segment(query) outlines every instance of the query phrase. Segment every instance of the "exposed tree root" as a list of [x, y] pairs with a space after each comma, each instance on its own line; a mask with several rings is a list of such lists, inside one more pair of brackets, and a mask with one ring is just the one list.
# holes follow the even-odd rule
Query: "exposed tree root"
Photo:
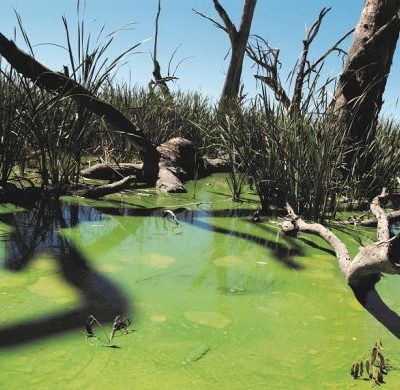
[[370, 245], [361, 248], [358, 254], [352, 259], [346, 246], [337, 236], [323, 225], [315, 223], [307, 223], [295, 213], [289, 204], [286, 205], [286, 209], [290, 218], [282, 223], [282, 230], [287, 234], [294, 234], [300, 231], [317, 235], [324, 239], [334, 250], [342, 273], [350, 285], [355, 287], [362, 285], [369, 279], [374, 276], [378, 276], [382, 273], [392, 274], [396, 274], [400, 273], [400, 237], [396, 237], [390, 238], [388, 217], [384, 211], [381, 204], [388, 196], [386, 189], [383, 189], [381, 194], [375, 197], [371, 203], [370, 208], [376, 219], [377, 223], [377, 237], [378, 241]]

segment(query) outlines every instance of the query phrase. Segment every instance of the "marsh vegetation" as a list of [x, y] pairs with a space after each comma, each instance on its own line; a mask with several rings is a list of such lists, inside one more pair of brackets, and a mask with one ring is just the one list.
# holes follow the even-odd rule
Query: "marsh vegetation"
[[[301, 295], [311, 282], [339, 312], [342, 326], [350, 310], [334, 303], [337, 296], [374, 317], [388, 340], [400, 337], [398, 315], [381, 300], [376, 288], [383, 273], [399, 274], [399, 236], [394, 224], [400, 213], [388, 214], [383, 208], [397, 209], [400, 171], [400, 122], [381, 116], [382, 98], [400, 28], [400, 7], [391, 2], [366, 1], [358, 26], [340, 37], [317, 58], [310, 58], [311, 47], [331, 9], [323, 8], [302, 39], [302, 52], [288, 75], [281, 75], [280, 50], [271, 46], [267, 38], [249, 34], [257, 0], [245, 0], [241, 22], [237, 28], [219, 1], [212, 1], [220, 20], [195, 11], [229, 36], [232, 53], [224, 86], [218, 103], [200, 93], [169, 89], [180, 63], [171, 72], [171, 60], [164, 78], [157, 52], [161, 1], [157, 1], [152, 79], [147, 87], [134, 86], [117, 78], [119, 67], [142, 43], [133, 44], [112, 59], [108, 53], [118, 35], [101, 29], [98, 36], [92, 36], [80, 14], [82, 3], [77, 1], [78, 21], [75, 29], [64, 16], [60, 22], [65, 34], [66, 65], [61, 73], [46, 67], [34, 56], [33, 45], [20, 15], [15, 14], [21, 41], [12, 40], [0, 33], [0, 196], [2, 225], [15, 228], [14, 233], [4, 232], [6, 268], [15, 271], [25, 269], [28, 263], [48, 252], [55, 257], [64, 281], [80, 294], [83, 304], [59, 316], [52, 316], [24, 325], [27, 332], [19, 340], [18, 325], [0, 328], [0, 348], [31, 341], [86, 326], [87, 337], [96, 338], [94, 326], [115, 321], [103, 344], [111, 347], [116, 331], [127, 331], [133, 289], [126, 275], [116, 279], [127, 288], [129, 298], [92, 267], [78, 233], [83, 222], [98, 222], [111, 230], [104, 236], [104, 250], [118, 257], [125, 238], [128, 249], [138, 256], [136, 287], [145, 284], [143, 296], [149, 299], [152, 282], [160, 280], [171, 300], [171, 283], [178, 285], [179, 296], [168, 314], [194, 324], [219, 330], [227, 328], [235, 320], [221, 309], [236, 300], [241, 302], [234, 315], [245, 315], [249, 304], [259, 321], [263, 313], [279, 318], [279, 294], [290, 295], [281, 284], [300, 277], [296, 299], [289, 302], [285, 316], [293, 309], [298, 319], [302, 316], [295, 305], [314, 305], [311, 324], [313, 333], [319, 332], [314, 320], [326, 319], [327, 313], [317, 314], [316, 301], [310, 294]], [[376, 344], [370, 357], [355, 361], [350, 371], [354, 378], [369, 378], [377, 384], [383, 383], [386, 366], [380, 343]], [[207, 332], [206, 343], [187, 337], [185, 365], [204, 364], [216, 346]], [[256, 96], [246, 97], [240, 84], [243, 60], [246, 55], [252, 60], [259, 84]], [[160, 302], [152, 298], [159, 311], [153, 313], [141, 302], [147, 317], [137, 322], [148, 327], [168, 321]], [[339, 78], [324, 78], [327, 58], [334, 53], [343, 56], [343, 71]], [[186, 244], [180, 235], [187, 235], [192, 246], [201, 248], [202, 259], [193, 254], [202, 266], [188, 264]], [[250, 317], [233, 326], [235, 338], [245, 329], [262, 333]], [[303, 368], [309, 376], [330, 359], [327, 352], [322, 362], [312, 359]], [[239, 238], [240, 257], [234, 254], [224, 236]], [[339, 266], [329, 273], [318, 256], [328, 263], [335, 254]], [[334, 361], [330, 383], [338, 383], [340, 365]], [[182, 297], [189, 292], [199, 309], [191, 309]], [[264, 269], [271, 261], [280, 264], [271, 268], [280, 275], [276, 278]], [[91, 248], [109, 270], [115, 270], [97, 249]], [[273, 356], [280, 362], [285, 362], [282, 349], [275, 347]], [[376, 229], [358, 228], [369, 216]], [[247, 340], [258, 353], [257, 337], [249, 336]], [[221, 310], [209, 310], [206, 306], [220, 300]], [[351, 335], [338, 333], [335, 338], [343, 344]], [[302, 353], [314, 355], [315, 348], [302, 345]], [[308, 254], [317, 262], [316, 268], [303, 260]], [[352, 43], [348, 53], [341, 47], [352, 36]], [[206, 240], [221, 240], [215, 251]], [[116, 267], [130, 274], [128, 262]], [[238, 353], [224, 343], [224, 354]], [[158, 251], [145, 250], [147, 239]], [[265, 306], [261, 299], [272, 299], [273, 307]], [[42, 289], [24, 282], [30, 292]], [[267, 328], [278, 338], [283, 337], [271, 326]], [[288, 385], [297, 374], [281, 380]], [[335, 349], [343, 359], [351, 355]], [[338, 267], [343, 272], [343, 280], [335, 273]], [[203, 292], [207, 298], [205, 306], [200, 303]], [[179, 301], [186, 308], [182, 314], [178, 309]], [[301, 320], [305, 328], [309, 326], [309, 318]], [[334, 341], [323, 339], [333, 349]], [[173, 329], [177, 330], [179, 321], [173, 321]], [[174, 348], [165, 344], [162, 352]], [[169, 329], [163, 329], [163, 336], [168, 337]], [[219, 335], [228, 340], [228, 331]], [[162, 272], [142, 272], [148, 268]], [[218, 281], [209, 282], [214, 273]], [[390, 283], [390, 295], [396, 290]], [[58, 325], [51, 331], [52, 320]], [[296, 339], [292, 328], [290, 340]], [[355, 327], [361, 324], [352, 317]]]

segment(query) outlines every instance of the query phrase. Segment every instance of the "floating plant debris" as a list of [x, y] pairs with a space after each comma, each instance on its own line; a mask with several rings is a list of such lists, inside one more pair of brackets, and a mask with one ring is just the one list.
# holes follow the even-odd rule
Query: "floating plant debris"
[[218, 291], [223, 294], [228, 295], [243, 295], [248, 293], [248, 290], [238, 287], [220, 286], [219, 288], [218, 286]]
[[378, 339], [373, 348], [370, 355], [366, 358], [360, 359], [353, 362], [350, 373], [354, 379], [372, 380], [375, 384], [379, 385], [384, 383], [384, 375], [387, 375], [388, 371], [385, 359], [382, 352], [383, 347], [380, 339]]
[[203, 344], [196, 347], [189, 352], [185, 358], [182, 363], [185, 364], [192, 363], [197, 361], [203, 358], [210, 350], [210, 348], [206, 345]]
[[131, 324], [131, 320], [129, 319], [127, 319], [121, 316], [117, 316], [114, 321], [113, 326], [110, 337], [110, 342], [112, 341], [117, 331], [122, 331], [123, 334], [128, 334], [129, 332], [128, 328]]
[[[116, 332], [120, 331], [124, 335], [134, 331], [133, 329], [129, 330], [128, 328], [131, 324], [131, 320], [123, 317], [119, 315], [115, 317], [111, 331], [110, 336], [107, 335], [99, 321], [91, 314], [87, 319], [85, 323], [85, 327], [86, 333], [87, 338], [93, 338], [100, 341], [102, 344], [102, 346], [113, 348], [120, 348], [120, 347], [111, 343], [115, 336]], [[102, 330], [103, 335], [101, 336], [97, 335], [94, 330], [94, 326], [98, 325], [97, 326]]]

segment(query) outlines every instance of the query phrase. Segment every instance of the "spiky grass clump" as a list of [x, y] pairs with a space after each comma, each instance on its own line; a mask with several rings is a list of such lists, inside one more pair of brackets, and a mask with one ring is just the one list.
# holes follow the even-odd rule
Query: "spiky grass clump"
[[12, 174], [15, 167], [19, 164], [23, 164], [25, 157], [25, 151], [26, 141], [25, 136], [27, 128], [26, 123], [22, 120], [27, 107], [27, 98], [20, 87], [21, 83], [21, 79], [16, 72], [9, 68], [0, 69], [0, 185], [4, 186], [7, 182]]

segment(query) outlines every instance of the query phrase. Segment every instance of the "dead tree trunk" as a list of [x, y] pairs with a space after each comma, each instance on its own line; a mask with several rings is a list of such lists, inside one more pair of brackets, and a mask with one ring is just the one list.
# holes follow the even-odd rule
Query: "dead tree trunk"
[[215, 8], [223, 22], [223, 25], [211, 18], [199, 12], [195, 11], [199, 15], [209, 20], [218, 28], [222, 29], [228, 34], [231, 44], [231, 57], [221, 96], [221, 102], [226, 101], [228, 102], [236, 99], [239, 93], [243, 62], [247, 44], [249, 37], [251, 25], [257, 0], [245, 0], [240, 26], [238, 31], [233, 23], [227, 13], [218, 0], [213, 0]]
[[382, 273], [393, 274], [400, 274], [400, 237], [396, 236], [390, 239], [389, 226], [389, 220], [383, 209], [381, 204], [388, 196], [386, 189], [383, 189], [381, 194], [375, 197], [371, 203], [370, 208], [377, 221], [377, 242], [360, 249], [359, 253], [352, 259], [346, 246], [334, 233], [321, 224], [313, 223], [308, 223], [298, 216], [295, 213], [288, 203], [286, 207], [290, 219], [282, 223], [282, 230], [287, 234], [291, 234], [299, 232], [304, 232], [318, 235], [322, 238], [334, 249], [339, 265], [341, 271], [349, 284], [354, 287], [360, 286], [367, 282], [372, 276], [378, 276]]
[[400, 23], [400, 2], [396, 0], [365, 0], [364, 5], [345, 64], [334, 94], [334, 110], [337, 114], [339, 122], [348, 129], [351, 140], [364, 144], [369, 138], [374, 136], [377, 118], [383, 103], [382, 99], [399, 35]]

